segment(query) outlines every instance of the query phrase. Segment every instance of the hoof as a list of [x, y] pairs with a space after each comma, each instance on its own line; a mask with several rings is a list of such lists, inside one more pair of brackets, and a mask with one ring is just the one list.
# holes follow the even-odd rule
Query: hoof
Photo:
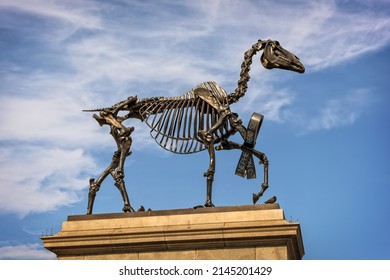
[[135, 212], [135, 210], [130, 206], [126, 206], [128, 205], [124, 206], [122, 210], [124, 211], [122, 212]]
[[203, 205], [206, 207], [215, 207], [215, 205], [211, 202], [207, 202]]
[[262, 195], [256, 194], [254, 192], [253, 197], [253, 204], [257, 204], [256, 203], [259, 199], [261, 196]]

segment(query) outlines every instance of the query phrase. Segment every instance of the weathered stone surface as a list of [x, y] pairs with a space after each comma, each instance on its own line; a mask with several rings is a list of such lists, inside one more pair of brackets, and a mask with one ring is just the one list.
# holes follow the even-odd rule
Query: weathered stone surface
[[285, 221], [283, 211], [277, 203], [269, 205], [254, 205], [192, 209], [186, 209], [142, 212], [71, 216], [63, 223], [62, 231], [53, 236], [41, 237], [45, 247], [56, 254], [58, 259], [181, 259], [185, 260], [208, 259], [301, 259], [304, 254], [302, 238], [299, 224]]

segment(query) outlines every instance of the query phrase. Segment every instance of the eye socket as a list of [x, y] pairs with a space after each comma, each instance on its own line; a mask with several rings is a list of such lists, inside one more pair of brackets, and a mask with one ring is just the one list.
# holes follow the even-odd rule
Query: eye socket
[[275, 45], [279, 46], [280, 44], [278, 41], [274, 41]]

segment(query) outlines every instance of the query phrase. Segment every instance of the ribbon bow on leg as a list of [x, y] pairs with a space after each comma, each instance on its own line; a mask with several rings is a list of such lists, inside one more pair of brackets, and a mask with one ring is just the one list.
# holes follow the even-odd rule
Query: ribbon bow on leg
[[[252, 153], [248, 150], [243, 150], [236, 169], [235, 174], [244, 178], [251, 179], [256, 178], [256, 170], [254, 164], [253, 157]], [[256, 143], [256, 140], [263, 120], [263, 116], [257, 113], [253, 113], [248, 125], [245, 137], [244, 137], [244, 142], [243, 147], [250, 148], [248, 149], [253, 149]]]

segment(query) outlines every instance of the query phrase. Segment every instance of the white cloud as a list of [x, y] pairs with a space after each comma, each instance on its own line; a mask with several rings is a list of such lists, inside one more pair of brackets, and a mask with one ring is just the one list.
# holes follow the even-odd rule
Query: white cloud
[[2, 172], [0, 179], [0, 210], [7, 212], [15, 213], [22, 217], [30, 213], [39, 213], [53, 210], [65, 205], [70, 205], [80, 200], [80, 194], [87, 185], [89, 176], [94, 173], [96, 166], [93, 159], [80, 149], [70, 149], [50, 148], [29, 144], [21, 143], [21, 146], [3, 147], [0, 148], [0, 169]]
[[321, 69], [338, 64], [356, 57], [365, 53], [371, 52], [382, 48], [390, 43], [390, 21], [388, 15], [370, 10], [362, 10], [358, 12], [349, 12], [342, 10], [334, 1], [319, 1], [308, 5], [307, 16], [297, 21], [298, 25], [293, 25], [293, 30], [292, 35], [297, 37], [298, 40], [294, 40], [301, 52], [299, 56], [311, 69]]
[[[266, 75], [266, 78], [259, 77], [260, 81], [266, 81], [266, 83], [262, 83], [258, 81], [251, 81], [248, 92], [244, 98], [231, 108], [241, 114], [245, 113], [250, 114], [255, 111], [264, 115], [267, 120], [282, 123], [287, 121], [285, 114], [288, 109], [293, 103], [295, 96], [295, 94], [286, 88], [277, 88], [268, 83], [272, 79]], [[256, 80], [257, 76], [252, 79]]]
[[319, 111], [318, 115], [314, 115], [306, 121], [300, 121], [301, 131], [304, 133], [321, 130], [327, 130], [355, 123], [367, 107], [371, 106], [375, 101], [370, 93], [372, 92], [367, 89], [359, 89], [339, 98], [330, 100], [326, 103], [324, 107]]
[[0, 247], [0, 259], [6, 259], [27, 260], [51, 260], [56, 258], [56, 255], [43, 248], [39, 243], [35, 243], [33, 244], [26, 244], [11, 246], [4, 246]]
[[93, 145], [104, 144], [104, 141], [99, 141], [101, 135], [97, 126], [90, 124], [93, 124], [88, 115], [82, 113], [79, 105], [75, 104], [71, 98], [60, 96], [49, 96], [46, 98], [37, 98], [27, 99], [22, 97], [10, 96], [4, 96], [1, 101], [0, 108], [2, 117], [0, 121], [0, 130], [1, 140], [17, 140], [30, 142], [39, 141], [52, 144], [55, 143], [56, 146], [87, 146], [84, 143], [92, 142]]
[[100, 21], [99, 17], [94, 16], [95, 9], [93, 9], [93, 5], [84, 6], [82, 2], [78, 1], [67, 1], [64, 4], [60, 1], [32, 0], [21, 0], [17, 1], [7, 0], [2, 0], [0, 3], [0, 8], [6, 9], [10, 9], [36, 15], [42, 17], [46, 17], [72, 24], [72, 25], [87, 28], [100, 28]]

